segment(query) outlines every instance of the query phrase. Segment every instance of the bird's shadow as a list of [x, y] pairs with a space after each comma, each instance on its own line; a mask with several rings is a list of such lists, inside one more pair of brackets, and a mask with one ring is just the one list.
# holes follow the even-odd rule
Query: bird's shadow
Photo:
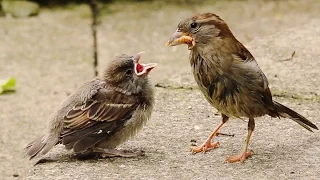
[[132, 159], [139, 160], [144, 159], [149, 157], [145, 154], [139, 156], [131, 157], [123, 157], [119, 156], [111, 157], [102, 157], [102, 155], [101, 153], [97, 153], [89, 152], [91, 153], [77, 154], [65, 154], [54, 156], [49, 157], [38, 160], [34, 165], [34, 166], [42, 164], [53, 163], [58, 163], [65, 162], [69, 163], [73, 162], [84, 161], [91, 163], [98, 162], [96, 161], [103, 160], [114, 161], [117, 159]]
[[272, 148], [265, 147], [261, 149], [260, 150], [259, 156], [255, 156], [256, 160], [261, 162], [259, 163], [264, 164], [271, 164], [275, 162], [275, 161], [279, 162], [281, 161], [288, 162], [289, 159], [290, 161], [290, 157], [292, 157], [301, 158], [296, 156], [296, 154], [300, 154], [302, 155], [304, 154], [306, 149], [310, 148], [313, 146], [319, 146], [316, 144], [320, 141], [318, 137], [311, 137], [306, 140], [307, 141], [302, 141], [294, 144], [288, 143], [278, 144], [277, 146], [273, 146]]

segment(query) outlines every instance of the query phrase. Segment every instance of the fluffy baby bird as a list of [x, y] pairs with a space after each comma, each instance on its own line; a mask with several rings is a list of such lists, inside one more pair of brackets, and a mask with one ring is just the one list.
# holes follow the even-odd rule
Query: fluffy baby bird
[[127, 152], [114, 149], [126, 141], [137, 133], [151, 116], [154, 103], [154, 94], [153, 89], [148, 80], [148, 74], [156, 65], [155, 63], [143, 64], [139, 62], [142, 52], [134, 56], [130, 56], [123, 54], [116, 57], [109, 65], [106, 69], [102, 78], [96, 78], [89, 82], [85, 83], [80, 87], [66, 99], [48, 120], [48, 126], [44, 135], [36, 139], [27, 145], [24, 150], [27, 156], [31, 159], [42, 156], [45, 154], [57, 144], [63, 144], [68, 149], [72, 149], [76, 153], [82, 153], [93, 152], [100, 153], [105, 157], [111, 157], [116, 156], [129, 157], [141, 155], [141, 152]]
[[253, 154], [248, 149], [249, 140], [255, 127], [254, 118], [262, 116], [267, 114], [272, 117], [279, 117], [290, 118], [311, 132], [311, 128], [318, 129], [314, 124], [301, 115], [281, 104], [273, 100], [268, 85], [268, 81], [266, 77], [259, 67], [255, 59], [245, 46], [236, 39], [225, 22], [217, 15], [210, 13], [204, 13], [202, 14], [197, 14], [180, 22], [177, 29], [166, 45], [173, 46], [183, 44], [187, 44], [188, 48], [191, 52], [189, 57], [194, 77], [200, 89], [210, 104], [222, 113], [222, 122], [210, 135], [207, 139], [201, 146], [190, 149], [195, 153], [208, 151], [208, 149], [218, 147], [219, 142], [211, 143], [212, 138], [216, 136], [221, 127], [232, 117], [240, 118], [245, 117], [249, 119], [248, 126], [248, 132], [244, 149], [239, 155], [231, 156], [226, 159], [231, 163], [240, 161], [242, 162]]

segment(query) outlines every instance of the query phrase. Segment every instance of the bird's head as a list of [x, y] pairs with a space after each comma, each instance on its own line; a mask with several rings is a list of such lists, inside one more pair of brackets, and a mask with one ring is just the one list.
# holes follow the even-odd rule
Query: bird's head
[[147, 77], [149, 73], [157, 64], [155, 63], [147, 63], [149, 64], [140, 63], [141, 55], [145, 52], [141, 52], [133, 56], [131, 56], [124, 54], [119, 55], [115, 57], [115, 58], [109, 65], [105, 71], [104, 76], [105, 80], [111, 85], [121, 88], [141, 88], [137, 86], [139, 86], [143, 85], [143, 83], [147, 81]]
[[187, 44], [189, 51], [195, 47], [199, 47], [204, 46], [208, 44], [217, 42], [223, 38], [230, 37], [234, 37], [230, 30], [227, 24], [218, 16], [214, 14], [210, 13], [203, 13], [201, 14], [197, 14], [184, 20], [180, 22], [176, 30], [170, 39], [167, 43], [168, 46], [174, 46], [182, 44]]

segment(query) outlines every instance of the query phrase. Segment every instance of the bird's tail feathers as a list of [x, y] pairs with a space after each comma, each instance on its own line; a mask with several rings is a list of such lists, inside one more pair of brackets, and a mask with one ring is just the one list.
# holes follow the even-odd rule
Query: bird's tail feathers
[[289, 118], [296, 122], [308, 130], [312, 132], [313, 132], [311, 128], [318, 130], [318, 127], [310, 121], [301, 115], [287, 107], [275, 101], [273, 101], [277, 111], [279, 112], [280, 117]]
[[34, 158], [40, 157], [44, 155], [57, 144], [59, 139], [58, 136], [53, 136], [45, 137], [47, 136], [42, 136], [38, 138], [31, 142], [24, 148], [25, 156], [29, 157], [30, 160]]

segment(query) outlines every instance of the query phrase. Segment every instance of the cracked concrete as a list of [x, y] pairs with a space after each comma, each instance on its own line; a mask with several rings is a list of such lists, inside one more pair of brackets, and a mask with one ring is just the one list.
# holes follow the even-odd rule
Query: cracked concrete
[[[190, 71], [187, 48], [182, 46], [172, 48], [166, 47], [165, 43], [171, 35], [180, 20], [196, 12], [215, 12], [227, 21], [236, 36], [245, 44], [255, 57], [268, 78], [275, 99], [302, 114], [319, 126], [320, 91], [319, 66], [320, 44], [320, 20], [318, 15], [319, 3], [315, 0], [313, 4], [309, 1], [244, 1], [220, 2], [190, 6], [163, 5], [146, 3], [126, 5], [117, 4], [109, 5], [114, 13], [103, 17], [99, 29], [99, 48], [100, 70], [104, 68], [110, 59], [117, 54], [122, 53], [133, 54], [140, 51], [147, 51], [141, 61], [160, 63], [158, 67], [149, 75], [153, 83], [162, 87], [156, 87], [156, 105], [151, 119], [137, 137], [124, 144], [119, 148], [134, 149], [138, 148], [147, 152], [145, 157], [126, 159], [120, 158], [79, 160], [59, 145], [44, 157], [53, 161], [35, 166], [22, 156], [22, 149], [26, 144], [44, 131], [46, 119], [67, 95], [83, 82], [93, 77], [91, 49], [90, 19], [85, 17], [90, 11], [85, 5], [71, 10], [42, 10], [39, 16], [26, 19], [14, 19], [0, 18], [0, 34], [3, 38], [0, 42], [0, 77], [15, 76], [18, 82], [17, 92], [0, 96], [0, 146], [0, 179], [159, 179], [316, 179], [320, 176], [318, 169], [320, 161], [320, 143], [319, 132], [310, 133], [291, 120], [266, 117], [257, 118], [256, 127], [250, 147], [256, 154], [243, 164], [225, 164], [225, 157], [239, 152], [244, 145], [247, 123], [233, 118], [224, 128], [222, 132], [235, 134], [234, 137], [219, 136], [221, 147], [203, 154], [192, 155], [188, 150], [193, 140], [199, 145], [220, 121], [220, 115], [206, 102], [196, 86]], [[294, 50], [296, 54], [291, 60], [283, 61], [291, 55]]]

